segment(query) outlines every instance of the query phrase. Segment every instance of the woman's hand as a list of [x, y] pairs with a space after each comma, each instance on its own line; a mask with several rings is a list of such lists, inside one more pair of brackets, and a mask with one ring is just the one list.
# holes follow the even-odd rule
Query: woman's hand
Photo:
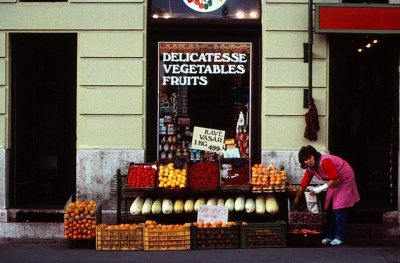
[[315, 187], [310, 191], [310, 194], [313, 196], [317, 194], [318, 194], [324, 190], [326, 190], [328, 187], [328, 183], [325, 183], [325, 184]]

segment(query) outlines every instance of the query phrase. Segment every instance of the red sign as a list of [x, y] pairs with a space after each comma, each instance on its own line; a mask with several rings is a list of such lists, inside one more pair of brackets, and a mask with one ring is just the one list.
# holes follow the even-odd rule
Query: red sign
[[330, 5], [316, 4], [316, 24], [315, 33], [338, 33], [342, 32], [346, 33], [400, 33], [400, 6], [388, 5], [347, 5], [343, 4], [339, 5]]

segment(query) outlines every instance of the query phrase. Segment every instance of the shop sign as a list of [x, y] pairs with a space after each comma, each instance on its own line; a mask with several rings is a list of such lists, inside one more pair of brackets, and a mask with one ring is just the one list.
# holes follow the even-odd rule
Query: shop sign
[[316, 15], [315, 22], [316, 20], [315, 31], [317, 33], [398, 33], [400, 32], [400, 10], [399, 6], [389, 5], [370, 5], [362, 4], [358, 5], [352, 4], [316, 4], [315, 15]]
[[224, 143], [225, 131], [200, 127], [195, 126], [194, 128], [192, 140], [192, 144], [191, 148], [194, 149], [207, 151], [220, 153], [223, 149]]
[[229, 211], [227, 206], [204, 205], [200, 205], [198, 209], [197, 222], [207, 222], [214, 223], [218, 221], [220, 221], [224, 223], [228, 223], [228, 215]]
[[216, 10], [220, 8], [225, 4], [226, 0], [183, 0], [183, 1], [189, 8], [198, 12], [211, 12]]

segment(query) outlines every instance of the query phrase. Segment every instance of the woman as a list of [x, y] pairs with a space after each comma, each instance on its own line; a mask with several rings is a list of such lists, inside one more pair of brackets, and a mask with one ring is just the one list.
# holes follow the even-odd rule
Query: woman
[[310, 192], [311, 195], [315, 195], [327, 189], [327, 192], [324, 207], [327, 211], [327, 236], [322, 240], [322, 244], [339, 245], [343, 242], [343, 237], [347, 222], [347, 210], [360, 200], [358, 191], [355, 180], [354, 173], [350, 165], [344, 160], [339, 157], [332, 155], [321, 155], [313, 146], [309, 145], [301, 148], [298, 155], [300, 164], [302, 168], [306, 169], [294, 201], [297, 205], [302, 197], [306, 188], [310, 183], [314, 175], [319, 179], [327, 182], [320, 186], [313, 188]]

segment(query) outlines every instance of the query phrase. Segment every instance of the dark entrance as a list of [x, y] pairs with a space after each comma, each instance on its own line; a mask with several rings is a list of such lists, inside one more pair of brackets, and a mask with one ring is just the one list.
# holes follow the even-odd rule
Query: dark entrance
[[330, 95], [329, 148], [332, 153], [344, 157], [354, 168], [362, 200], [357, 207], [361, 209], [381, 212], [397, 208], [397, 188], [398, 178], [397, 169], [399, 126], [398, 106], [399, 90], [399, 50], [400, 42], [398, 37], [378, 35], [333, 35], [330, 40]]
[[76, 63], [77, 45], [76, 34], [11, 34], [11, 101], [12, 122], [11, 129], [11, 185], [11, 206], [18, 208], [62, 208], [71, 194], [75, 192], [76, 176], [76, 79], [77, 67]]

